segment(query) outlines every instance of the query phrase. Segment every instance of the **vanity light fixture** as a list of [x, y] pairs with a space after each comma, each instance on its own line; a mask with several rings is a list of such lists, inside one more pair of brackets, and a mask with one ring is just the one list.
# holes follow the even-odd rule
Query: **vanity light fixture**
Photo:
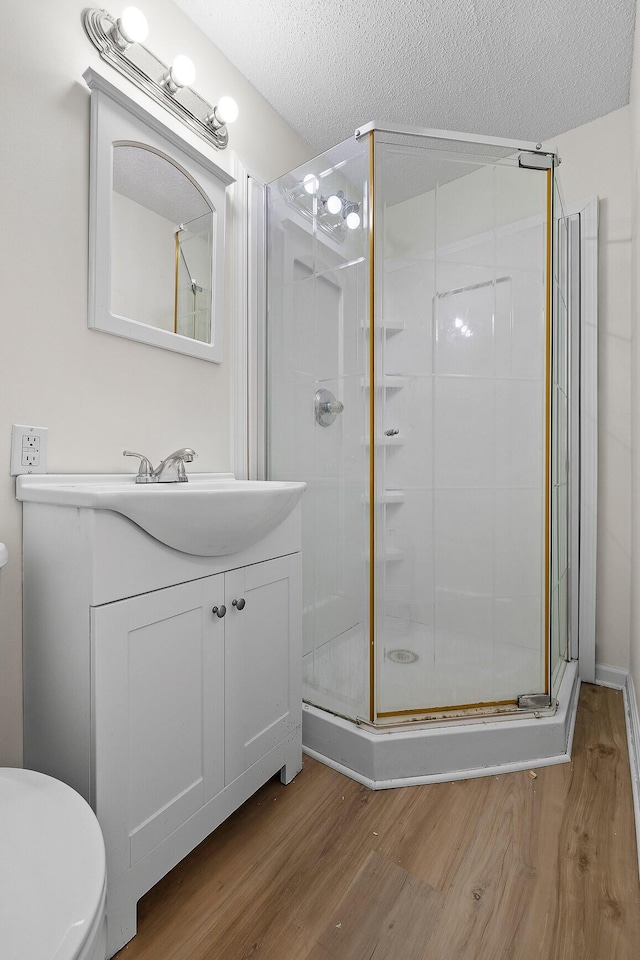
[[188, 57], [180, 53], [169, 67], [143, 44], [148, 34], [148, 24], [143, 14], [136, 7], [127, 7], [119, 18], [115, 18], [104, 9], [90, 8], [83, 11], [82, 20], [85, 31], [103, 59], [182, 121], [192, 130], [218, 149], [226, 149], [228, 142], [227, 125], [237, 119], [238, 109], [236, 102], [229, 96], [222, 96], [217, 106], [213, 106], [197, 94], [191, 86], [195, 79], [195, 67]]
[[320, 198], [323, 205], [328, 212], [335, 215], [341, 214], [349, 229], [357, 229], [360, 225], [359, 204], [346, 198], [343, 191], [337, 191], [337, 193], [329, 196]]
[[228, 96], [222, 96], [218, 104], [206, 118], [209, 125], [215, 130], [222, 128], [227, 124], [236, 121], [238, 114], [238, 107], [234, 99]]
[[123, 12], [121, 17], [117, 19], [110, 31], [111, 36], [114, 42], [120, 50], [125, 50], [134, 43], [143, 43], [146, 39], [148, 35], [148, 23], [143, 13], [134, 7], [127, 7]]
[[187, 56], [180, 54], [175, 57], [172, 64], [166, 72], [162, 79], [162, 83], [173, 96], [181, 87], [189, 87], [195, 81], [196, 73], [195, 67], [193, 63]]

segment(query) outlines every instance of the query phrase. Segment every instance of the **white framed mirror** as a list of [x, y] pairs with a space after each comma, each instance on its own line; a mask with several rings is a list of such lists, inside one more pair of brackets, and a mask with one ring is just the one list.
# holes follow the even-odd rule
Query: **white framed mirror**
[[90, 328], [214, 362], [221, 362], [224, 300], [225, 224], [226, 188], [234, 181], [230, 174], [91, 68], [83, 75], [91, 90], [89, 293], [88, 324]]

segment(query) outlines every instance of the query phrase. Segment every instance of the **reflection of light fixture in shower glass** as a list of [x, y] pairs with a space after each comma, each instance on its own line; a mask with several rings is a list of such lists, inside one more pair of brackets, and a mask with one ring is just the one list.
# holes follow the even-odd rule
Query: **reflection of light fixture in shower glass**
[[317, 178], [311, 173], [306, 174], [303, 180], [303, 186], [305, 191], [309, 194], [314, 194], [318, 190], [319, 186], [319, 182]]
[[360, 225], [359, 204], [346, 198], [343, 191], [338, 192], [326, 198], [322, 196], [321, 201], [328, 212], [335, 215], [341, 214], [346, 223], [347, 227], [352, 230], [357, 229]]
[[468, 338], [472, 337], [472, 332], [469, 326], [462, 318], [456, 317], [454, 321], [454, 326], [461, 336]]
[[345, 200], [343, 202], [343, 214], [347, 227], [352, 230], [357, 229], [360, 225], [359, 205], [352, 201]]

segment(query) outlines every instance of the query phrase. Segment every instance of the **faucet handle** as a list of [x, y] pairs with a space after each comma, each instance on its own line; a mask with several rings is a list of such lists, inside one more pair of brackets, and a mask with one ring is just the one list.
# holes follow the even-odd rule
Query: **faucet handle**
[[150, 461], [146, 457], [141, 454], [125, 450], [123, 452], [123, 456], [131, 456], [140, 458], [139, 470], [135, 480], [136, 483], [144, 483], [155, 482], [155, 478], [153, 475], [153, 467]]

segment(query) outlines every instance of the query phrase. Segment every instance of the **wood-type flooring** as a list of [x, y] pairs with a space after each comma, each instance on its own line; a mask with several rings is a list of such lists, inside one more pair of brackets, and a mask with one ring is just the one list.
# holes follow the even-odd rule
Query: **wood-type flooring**
[[640, 960], [640, 888], [622, 694], [608, 688], [582, 685], [571, 763], [493, 777], [374, 792], [305, 756], [304, 769], [289, 787], [272, 780], [138, 902], [138, 935], [117, 955], [120, 960]]

